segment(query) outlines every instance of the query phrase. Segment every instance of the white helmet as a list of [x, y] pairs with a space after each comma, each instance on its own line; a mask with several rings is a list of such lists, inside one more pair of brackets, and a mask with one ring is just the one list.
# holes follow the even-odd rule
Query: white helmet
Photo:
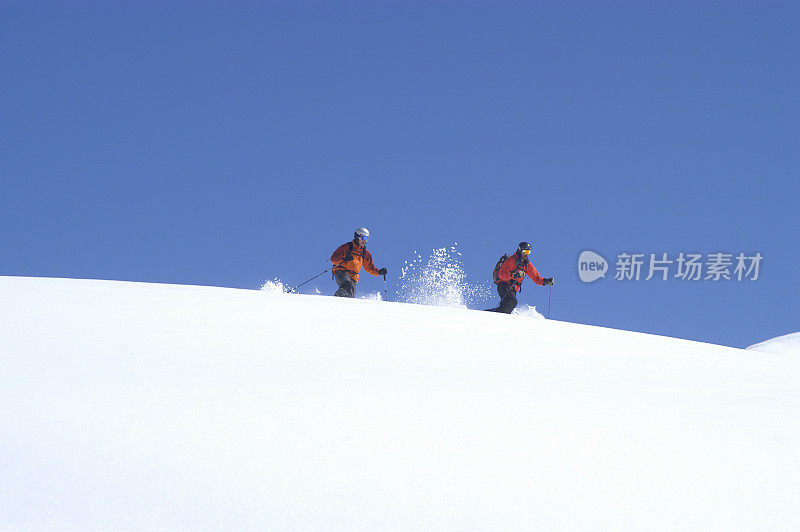
[[370, 234], [367, 228], [363, 227], [362, 227], [355, 229], [354, 235], [354, 239], [361, 238], [365, 241], [369, 239]]

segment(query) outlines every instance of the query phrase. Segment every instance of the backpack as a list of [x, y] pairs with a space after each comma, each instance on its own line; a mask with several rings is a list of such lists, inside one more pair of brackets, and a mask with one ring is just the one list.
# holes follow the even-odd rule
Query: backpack
[[[348, 247], [348, 251], [347, 255], [351, 255], [353, 254], [354, 246], [353, 241], [350, 241]], [[355, 256], [360, 256], [363, 258], [365, 255], [366, 249], [366, 245], [362, 245], [362, 250], [360, 254], [356, 254]]]
[[[500, 280], [499, 277], [499, 271], [502, 265], [511, 255], [505, 253], [497, 262], [493, 272], [493, 280], [494, 284], [498, 284]], [[515, 270], [520, 269], [524, 269], [529, 261], [526, 259], [520, 264], [518, 264]], [[524, 268], [520, 268], [521, 265]]]
[[498, 284], [499, 282], [499, 271], [502, 265], [509, 256], [508, 254], [503, 254], [503, 255], [498, 261], [493, 271], [493, 280], [494, 284]]

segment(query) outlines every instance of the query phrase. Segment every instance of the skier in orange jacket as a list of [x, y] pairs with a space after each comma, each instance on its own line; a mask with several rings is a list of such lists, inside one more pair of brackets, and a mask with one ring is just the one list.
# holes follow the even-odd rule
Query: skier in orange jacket
[[369, 231], [362, 227], [355, 230], [353, 240], [338, 247], [331, 256], [331, 262], [335, 264], [333, 268], [333, 275], [339, 287], [334, 295], [341, 297], [355, 297], [356, 288], [359, 278], [359, 273], [362, 268], [374, 276], [386, 275], [388, 269], [384, 268], [378, 269], [374, 266], [372, 256], [366, 248], [366, 243], [369, 238]]
[[531, 245], [527, 242], [521, 242], [516, 252], [505, 260], [500, 267], [498, 274], [497, 290], [501, 300], [499, 306], [492, 310], [496, 312], [511, 313], [517, 305], [516, 293], [520, 291], [522, 282], [526, 274], [536, 284], [543, 286], [554, 284], [554, 278], [543, 278], [529, 260]]

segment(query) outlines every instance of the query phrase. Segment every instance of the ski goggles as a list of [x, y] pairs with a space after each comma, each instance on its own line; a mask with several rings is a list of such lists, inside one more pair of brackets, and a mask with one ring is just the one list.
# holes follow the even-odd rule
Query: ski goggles
[[367, 235], [358, 235], [358, 239], [359, 237], [363, 242], [367, 242], [369, 240], [369, 236]]
[[530, 255], [531, 251], [532, 250], [520, 250], [521, 255], [527, 256]]

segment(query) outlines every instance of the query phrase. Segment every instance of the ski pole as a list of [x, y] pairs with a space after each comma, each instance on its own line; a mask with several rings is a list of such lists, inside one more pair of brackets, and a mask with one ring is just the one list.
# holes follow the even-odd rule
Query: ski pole
[[551, 301], [552, 285], [548, 285], [549, 290], [548, 295], [548, 310], [547, 319], [550, 319], [550, 311]]
[[388, 301], [388, 294], [387, 287], [386, 274], [383, 274], [385, 290], [385, 300]]
[[291, 293], [296, 291], [300, 287], [308, 283], [326, 273], [332, 269], [342, 264], [344, 261], [340, 262], [340, 263], [328, 268], [322, 272], [302, 283], [292, 288], [285, 290], [286, 293]]

